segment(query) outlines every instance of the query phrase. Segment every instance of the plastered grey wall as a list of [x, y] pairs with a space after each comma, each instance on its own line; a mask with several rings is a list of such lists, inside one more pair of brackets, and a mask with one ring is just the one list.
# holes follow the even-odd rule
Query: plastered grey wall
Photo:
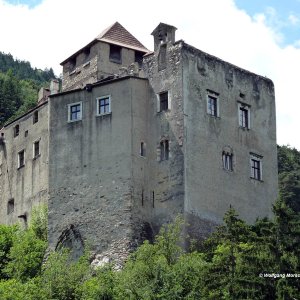
[[[184, 136], [183, 127], [182, 77], [181, 43], [173, 44], [170, 42], [166, 44], [166, 67], [161, 70], [158, 62], [159, 48], [153, 54], [149, 55], [144, 58], [144, 70], [151, 87], [151, 98], [148, 104], [148, 121], [147, 128], [149, 140], [149, 145], [148, 170], [146, 180], [146, 185], [147, 189], [146, 193], [147, 199], [146, 207], [154, 232], [157, 233], [161, 225], [174, 219], [174, 217], [183, 212], [184, 188], [184, 166], [183, 143]], [[160, 143], [164, 139], [169, 140], [169, 146], [170, 152], [168, 160], [160, 161], [160, 151], [159, 147]], [[169, 101], [169, 109], [166, 111], [159, 111], [159, 94], [168, 91]]]
[[[25, 214], [28, 222], [30, 222], [31, 212], [33, 207], [43, 203], [47, 203], [48, 195], [48, 103], [46, 103], [6, 126], [1, 131], [4, 135], [4, 142], [0, 146], [0, 163], [1, 167], [0, 184], [0, 217], [1, 223], [8, 224], [13, 224], [19, 221], [24, 225], [26, 225], [25, 219], [17, 217]], [[23, 150], [25, 151], [25, 165], [18, 169], [18, 153]], [[40, 155], [34, 158], [33, 155], [33, 143], [39, 140], [40, 150]], [[14, 198], [14, 207], [12, 212], [8, 214], [8, 201]], [[33, 113], [38, 111], [38, 122], [33, 124]], [[14, 127], [19, 124], [19, 135], [14, 138]]]
[[[274, 87], [272, 81], [239, 68], [185, 44], [183, 48], [184, 71], [183, 90], [184, 105], [185, 151], [185, 211], [187, 219], [191, 225], [191, 231], [196, 232], [198, 236], [204, 236], [212, 230], [215, 225], [221, 223], [224, 214], [232, 204], [241, 218], [250, 223], [254, 222], [257, 217], [271, 216], [272, 203], [277, 199], [277, 161], [275, 108]], [[262, 168], [263, 176], [261, 181], [250, 178], [250, 152], [262, 155]], [[215, 117], [207, 114], [207, 90], [218, 92], [219, 110], [219, 116]], [[238, 106], [240, 102], [247, 104], [250, 108], [250, 129], [239, 127]], [[223, 168], [222, 157], [223, 148], [232, 148], [233, 158], [233, 171], [228, 171]]]
[[[49, 242], [51, 247], [55, 248], [63, 232], [72, 225], [82, 237], [84, 243], [90, 244], [95, 252], [109, 252], [110, 257], [116, 259], [123, 259], [134, 242], [135, 230], [135, 224], [133, 218], [133, 193], [132, 170], [133, 125], [132, 116], [136, 113], [132, 109], [132, 97], [143, 99], [144, 95], [147, 91], [144, 87], [145, 83], [139, 83], [143, 79], [124, 78], [94, 86], [91, 91], [79, 90], [69, 93], [64, 93], [51, 98], [50, 103], [50, 137], [49, 180], [50, 186], [49, 213]], [[76, 122], [68, 123], [67, 112], [67, 104], [82, 102], [83, 112], [82, 120]], [[96, 97], [111, 95], [111, 113], [101, 116], [96, 116]]]

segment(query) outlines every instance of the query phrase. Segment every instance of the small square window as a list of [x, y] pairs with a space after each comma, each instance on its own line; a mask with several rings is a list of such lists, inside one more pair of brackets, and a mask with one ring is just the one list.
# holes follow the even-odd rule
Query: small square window
[[82, 118], [82, 102], [77, 102], [79, 103], [73, 103], [68, 105], [68, 122], [72, 122], [81, 120]]
[[250, 129], [250, 107], [247, 105], [246, 105], [239, 103], [238, 107], [239, 119], [239, 126], [246, 129]]
[[18, 168], [20, 168], [24, 166], [25, 164], [25, 150], [21, 150], [18, 154]]
[[210, 95], [208, 95], [207, 98], [207, 112], [208, 114], [213, 116], [216, 117], [219, 115], [218, 110], [218, 98]]
[[164, 140], [160, 142], [160, 159], [161, 161], [166, 160], [170, 159], [169, 158], [169, 142], [168, 140]]
[[20, 136], [19, 135], [19, 125], [16, 125], [14, 128], [14, 137]]
[[121, 54], [122, 50], [122, 47], [116, 45], [112, 45], [111, 43], [110, 48], [109, 58], [111, 62], [117, 63], [121, 64], [122, 62], [122, 58]]
[[254, 154], [250, 154], [250, 162], [251, 174], [251, 178], [258, 180], [262, 180], [262, 157], [258, 155]]
[[40, 154], [40, 141], [35, 141], [33, 144], [33, 158], [37, 158]]
[[106, 114], [111, 113], [111, 105], [110, 96], [104, 96], [96, 99], [97, 101], [97, 116]]
[[232, 153], [224, 152], [223, 151], [222, 158], [223, 164], [223, 168], [228, 171], [233, 171], [233, 155]]
[[14, 199], [12, 198], [8, 200], [7, 207], [7, 213], [8, 215], [14, 212]]
[[165, 111], [169, 109], [168, 100], [168, 92], [164, 92], [160, 94], [159, 95], [159, 101], [160, 107], [160, 111]]

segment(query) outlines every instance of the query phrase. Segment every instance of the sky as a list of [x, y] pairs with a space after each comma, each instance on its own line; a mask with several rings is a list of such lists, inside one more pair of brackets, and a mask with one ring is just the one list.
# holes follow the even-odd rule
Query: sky
[[177, 27], [176, 40], [182, 39], [187, 43], [197, 48], [250, 71], [269, 78], [274, 82], [275, 86], [277, 121], [277, 142], [281, 145], [289, 145], [300, 150], [300, 122], [300, 94], [298, 88], [300, 84], [300, 0], [187, 0], [183, 2], [154, 0], [144, 2], [139, 0], [117, 0], [111, 1], [87, 0], [81, 1], [69, 0], [0, 0], [0, 51], [11, 54], [17, 59], [29, 61], [33, 67], [43, 69], [52, 67], [57, 76], [62, 73], [61, 62], [94, 39], [101, 31], [116, 21], [120, 23], [149, 49], [153, 51], [153, 39], [150, 32], [161, 22]]

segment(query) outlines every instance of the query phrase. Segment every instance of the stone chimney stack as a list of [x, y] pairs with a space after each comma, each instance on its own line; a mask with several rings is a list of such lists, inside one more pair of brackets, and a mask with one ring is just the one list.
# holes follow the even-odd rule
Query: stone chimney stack
[[59, 92], [59, 81], [56, 79], [52, 79], [50, 82], [50, 93], [51, 95], [56, 94]]
[[158, 49], [159, 45], [168, 43], [169, 42], [174, 43], [175, 41], [175, 31], [178, 29], [175, 27], [167, 24], [161, 23], [154, 29], [155, 30], [151, 33], [154, 37], [154, 51], [156, 51]]
[[49, 95], [50, 95], [50, 90], [43, 87], [39, 90], [38, 97], [38, 105], [47, 100]]

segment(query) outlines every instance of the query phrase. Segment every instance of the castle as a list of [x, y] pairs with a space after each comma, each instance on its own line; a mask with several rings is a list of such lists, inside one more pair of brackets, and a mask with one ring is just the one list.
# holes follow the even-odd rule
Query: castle
[[225, 211], [232, 205], [243, 219], [252, 224], [257, 217], [271, 216], [271, 207], [277, 196], [277, 159], [274, 85], [271, 80], [242, 69], [175, 39], [175, 27], [161, 23], [152, 32], [154, 39], [154, 51], [149, 51], [117, 21], [87, 45], [62, 62], [63, 70], [62, 92], [58, 92], [57, 82], [53, 81], [49, 91], [40, 92], [38, 106], [2, 128], [0, 140], [0, 223], [11, 224], [20, 221], [26, 226], [33, 206], [43, 202], [48, 204], [48, 232], [50, 249], [66, 246], [71, 248], [79, 255], [87, 242], [95, 252], [117, 260], [125, 259], [128, 251], [143, 239], [152, 237], [163, 224], [182, 214], [189, 225], [186, 230], [192, 237], [203, 238], [221, 223]]

